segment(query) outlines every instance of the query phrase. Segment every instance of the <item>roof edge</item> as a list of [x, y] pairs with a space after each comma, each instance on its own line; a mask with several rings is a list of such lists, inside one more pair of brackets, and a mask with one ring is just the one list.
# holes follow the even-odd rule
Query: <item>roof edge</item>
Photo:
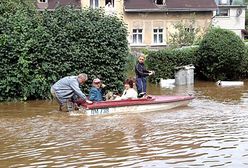
[[246, 5], [218, 5], [218, 7], [225, 8], [245, 8], [248, 6]]
[[178, 12], [193, 11], [206, 11], [206, 12], [210, 11], [214, 11], [218, 8], [165, 8], [161, 9], [125, 9], [125, 12]]

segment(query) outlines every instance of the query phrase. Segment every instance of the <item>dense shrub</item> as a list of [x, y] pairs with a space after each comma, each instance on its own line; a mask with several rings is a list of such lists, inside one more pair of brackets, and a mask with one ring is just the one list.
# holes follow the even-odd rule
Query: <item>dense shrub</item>
[[196, 60], [195, 53], [196, 53], [197, 47], [187, 47], [189, 48], [171, 49], [165, 49], [157, 51], [149, 51], [148, 54], [147, 60], [148, 68], [155, 71], [155, 75], [148, 78], [153, 82], [159, 82], [159, 79], [162, 78], [166, 79], [170, 78], [174, 78], [175, 71], [175, 67], [180, 66], [182, 66], [190, 64], [195, 64]]
[[[0, 67], [1, 71], [0, 86], [0, 100], [15, 99], [33, 99], [48, 98], [49, 94], [50, 85], [66, 75], [76, 75], [81, 72], [89, 74], [88, 86], [84, 88], [86, 93], [94, 77], [99, 77], [107, 84], [111, 84], [108, 89], [120, 89], [122, 86], [122, 82], [125, 77], [125, 65], [128, 53], [127, 33], [126, 28], [122, 21], [116, 17], [107, 16], [100, 10], [85, 9], [76, 11], [69, 7], [63, 8], [59, 8], [52, 12], [37, 13], [35, 9], [31, 10], [25, 6], [18, 4], [13, 13], [7, 12], [0, 16]], [[9, 7], [7, 0], [4, 6]], [[2, 5], [0, 11], [4, 11]]]
[[128, 58], [126, 66], [126, 76], [129, 78], [134, 78], [135, 76], [135, 66], [137, 62], [137, 56], [135, 54], [131, 53], [128, 55]]
[[245, 78], [247, 78], [248, 76], [248, 67], [247, 69], [248, 65], [248, 45], [246, 42], [245, 45], [245, 52], [244, 61], [242, 63], [242, 67], [240, 68], [241, 74], [240, 72], [240, 77]]
[[202, 41], [199, 46], [198, 53], [197, 51], [198, 63], [196, 69], [197, 75], [201, 78], [209, 80], [228, 80], [239, 79], [242, 75], [244, 68], [247, 64], [245, 56], [245, 46], [241, 39], [234, 33], [228, 30], [217, 28], [213, 28], [205, 35]]
[[[37, 83], [38, 82], [43, 83], [42, 79], [37, 79], [36, 75], [30, 75], [30, 71], [34, 72], [30, 65], [32, 61], [30, 58], [34, 53], [33, 50], [35, 49], [33, 44], [37, 43], [36, 36], [36, 31], [38, 27], [38, 20], [35, 16], [36, 14], [35, 10], [30, 10], [25, 4], [19, 3], [15, 3], [12, 1], [2, 1], [1, 8], [0, 23], [0, 67], [1, 71], [0, 86], [0, 100], [22, 97], [25, 100], [30, 94], [34, 94], [36, 97], [32, 83], [33, 82]], [[45, 86], [39, 85], [40, 91]]]

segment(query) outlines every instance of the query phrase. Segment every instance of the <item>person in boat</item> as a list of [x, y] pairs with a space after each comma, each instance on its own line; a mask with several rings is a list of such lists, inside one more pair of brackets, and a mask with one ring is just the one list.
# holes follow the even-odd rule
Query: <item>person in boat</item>
[[115, 100], [119, 100], [128, 99], [137, 98], [138, 95], [136, 91], [133, 87], [134, 87], [134, 81], [130, 79], [128, 79], [124, 81], [124, 88], [125, 88], [121, 96], [116, 96]]
[[134, 81], [130, 79], [126, 79], [128, 80], [125, 80], [124, 84], [125, 90], [124, 90], [122, 95], [121, 98], [122, 99], [137, 98], [138, 96], [137, 91], [133, 88], [134, 84]]
[[138, 62], [135, 67], [136, 81], [136, 85], [138, 93], [138, 97], [144, 97], [142, 96], [146, 95], [146, 77], [154, 74], [154, 71], [150, 71], [146, 69], [144, 64], [145, 60], [145, 57], [142, 53], [138, 58]]
[[90, 90], [89, 95], [89, 100], [92, 101], [97, 102], [105, 100], [103, 98], [104, 92], [103, 88], [105, 87], [104, 83], [103, 85], [100, 79], [97, 78], [93, 80], [92, 87]]
[[87, 74], [82, 73], [77, 76], [68, 76], [63, 78], [59, 80], [54, 84], [52, 85], [50, 90], [52, 95], [58, 103], [59, 105], [59, 111], [70, 111], [70, 108], [72, 108], [72, 104], [73, 104], [78, 100], [76, 99], [81, 99], [87, 102], [88, 103], [92, 103], [92, 101], [87, 100], [87, 99], [84, 93], [81, 91], [80, 86], [81, 85], [85, 83], [88, 79]]

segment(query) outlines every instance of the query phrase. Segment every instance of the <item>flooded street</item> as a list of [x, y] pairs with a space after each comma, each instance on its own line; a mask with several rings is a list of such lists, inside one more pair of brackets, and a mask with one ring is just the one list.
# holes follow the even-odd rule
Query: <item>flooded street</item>
[[116, 167], [131, 168], [135, 167], [156, 168], [214, 167], [222, 167], [239, 168], [248, 167], [248, 82], [245, 82], [245, 86], [237, 87], [220, 87], [211, 82], [196, 82], [194, 86], [189, 86], [175, 87], [171, 89], [161, 88], [155, 85], [149, 85], [148, 92], [153, 94], [164, 95], [183, 95], [192, 94], [196, 97], [187, 107], [177, 108], [161, 112], [140, 113], [129, 114], [125, 113], [116, 115], [115, 114], [94, 116], [71, 116], [67, 113], [62, 113], [56, 112], [57, 106], [56, 102], [46, 101], [36, 101], [12, 103], [0, 103], [0, 167], [4, 168], [8, 167], [13, 168], [41, 168], [46, 167], [57, 168], [68, 167], [72, 168], [77, 167]]

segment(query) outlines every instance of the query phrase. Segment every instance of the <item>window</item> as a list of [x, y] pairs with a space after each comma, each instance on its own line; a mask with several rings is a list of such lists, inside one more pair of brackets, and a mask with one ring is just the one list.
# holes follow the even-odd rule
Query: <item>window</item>
[[113, 7], [114, 3], [114, 0], [105, 0], [105, 5], [106, 3], [105, 8], [105, 13], [108, 15], [114, 15], [115, 14], [114, 5]]
[[165, 0], [155, 0], [155, 4], [160, 5], [165, 5]]
[[219, 5], [228, 5], [228, 0], [219, 0]]
[[163, 43], [163, 29], [159, 28], [160, 29], [153, 29], [153, 43], [155, 44], [159, 44]]
[[190, 33], [194, 33], [195, 29], [191, 27], [192, 28], [185, 28], [185, 31]]
[[225, 8], [218, 8], [216, 12], [216, 16], [229, 16], [229, 9]]
[[133, 43], [136, 44], [142, 44], [143, 40], [142, 33], [142, 29], [133, 29]]
[[99, 0], [90, 0], [90, 7], [94, 9], [94, 8], [98, 8], [99, 6]]
[[39, 0], [39, 3], [47, 3], [48, 0]]
[[242, 0], [215, 0], [216, 4], [219, 5], [243, 5], [244, 3], [244, 1]]
[[109, 4], [113, 5], [111, 6], [114, 7], [114, 0], [105, 0], [105, 6]]

